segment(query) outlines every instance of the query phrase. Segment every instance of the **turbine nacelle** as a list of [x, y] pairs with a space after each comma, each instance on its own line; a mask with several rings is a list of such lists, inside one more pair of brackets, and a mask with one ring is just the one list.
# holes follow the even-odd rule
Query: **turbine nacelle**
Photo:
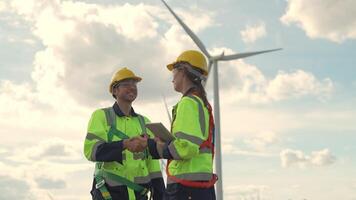
[[219, 60], [223, 58], [225, 53], [224, 54], [224, 50], [220, 55], [215, 56], [211, 56], [209, 59], [209, 61], [213, 61], [212, 62], [216, 60]]

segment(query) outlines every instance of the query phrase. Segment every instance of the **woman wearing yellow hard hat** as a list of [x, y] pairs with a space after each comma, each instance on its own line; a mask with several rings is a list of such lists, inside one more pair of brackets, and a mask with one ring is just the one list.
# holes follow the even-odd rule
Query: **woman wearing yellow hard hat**
[[214, 140], [214, 122], [212, 113], [212, 109], [207, 99], [205, 91], [202, 82], [208, 74], [206, 59], [201, 52], [193, 50], [188, 50], [179, 55], [176, 61], [166, 66], [173, 74], [173, 85], [175, 90], [183, 95], [179, 102], [173, 107], [173, 118], [171, 126], [171, 131], [175, 139], [170, 142], [164, 142], [158, 139], [149, 139], [148, 143], [150, 154], [155, 158], [161, 158], [168, 159], [166, 170], [167, 176], [167, 186], [165, 196], [165, 200], [182, 199], [194, 199], [215, 200], [215, 194], [214, 185], [217, 180], [217, 176], [213, 172]]

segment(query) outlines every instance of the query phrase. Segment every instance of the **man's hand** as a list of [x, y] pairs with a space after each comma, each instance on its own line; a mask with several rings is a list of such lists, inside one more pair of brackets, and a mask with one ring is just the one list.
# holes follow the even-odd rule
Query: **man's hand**
[[124, 146], [124, 149], [127, 149], [132, 152], [140, 152], [144, 151], [147, 146], [147, 138], [145, 137], [138, 136], [133, 138], [127, 139], [126, 138], [123, 142]]

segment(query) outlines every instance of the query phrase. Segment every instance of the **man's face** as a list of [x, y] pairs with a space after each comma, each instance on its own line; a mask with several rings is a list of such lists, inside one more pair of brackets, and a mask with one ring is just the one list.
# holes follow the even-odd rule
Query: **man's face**
[[129, 79], [127, 80], [122, 81], [113, 89], [113, 93], [116, 97], [116, 99], [119, 99], [123, 101], [130, 102], [130, 103], [134, 101], [136, 99], [137, 95], [137, 81], [133, 79]]

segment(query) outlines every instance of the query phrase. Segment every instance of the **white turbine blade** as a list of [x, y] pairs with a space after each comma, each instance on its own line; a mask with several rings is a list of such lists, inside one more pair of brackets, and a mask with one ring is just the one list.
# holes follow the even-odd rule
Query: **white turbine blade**
[[168, 5], [164, 0], [161, 0], [165, 5], [171, 13], [183, 28], [185, 31], [191, 38], [203, 53], [209, 58], [211, 57], [206, 48], [202, 42], [190, 28], [179, 18], [176, 14]]
[[163, 159], [159, 160], [161, 161], [161, 169], [162, 173], [165, 173], [166, 171], [166, 164], [167, 164], [165, 160]]
[[226, 61], [231, 60], [243, 58], [256, 55], [259, 54], [261, 54], [271, 52], [280, 50], [283, 48], [277, 48], [279, 49], [274, 49], [262, 51], [252, 52], [240, 53], [229, 55], [223, 56], [220, 58], [217, 59], [219, 60]]
[[208, 67], [208, 74], [206, 79], [203, 83], [203, 87], [205, 87], [209, 78], [211, 69], [212, 67], [213, 62], [209, 60]]
[[[166, 100], [165, 95], [162, 94], [163, 99], [164, 103], [168, 118], [169, 118], [170, 123], [172, 123], [172, 120], [169, 109], [168, 110], [168, 106]], [[167, 164], [165, 160], [163, 159], [160, 160], [161, 166], [161, 170], [164, 175], [166, 171], [166, 164]]]
[[208, 67], [208, 74], [209, 76], [212, 66], [213, 62], [209, 60]]
[[169, 109], [168, 108], [168, 107], [165, 96], [163, 94], [162, 97], [163, 95], [163, 99], [165, 106], [165, 107], [169, 121], [170, 121], [171, 124], [172, 122], [172, 120]]

